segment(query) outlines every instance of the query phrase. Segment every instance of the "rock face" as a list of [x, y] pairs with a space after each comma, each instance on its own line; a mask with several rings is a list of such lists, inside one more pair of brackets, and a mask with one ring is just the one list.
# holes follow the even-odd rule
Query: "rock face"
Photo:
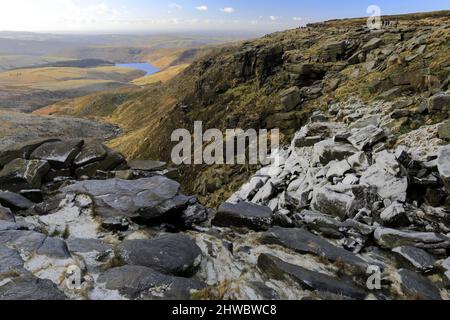
[[31, 141], [21, 142], [17, 141], [13, 144], [4, 143], [4, 145], [0, 145], [1, 146], [0, 151], [0, 167], [4, 166], [10, 162], [16, 159], [27, 159], [34, 150], [41, 145], [45, 143], [50, 142], [58, 141], [58, 139], [31, 139]]
[[239, 227], [246, 227], [255, 230], [267, 230], [271, 225], [273, 218], [273, 214], [271, 209], [267, 207], [245, 202], [241, 202], [236, 204], [229, 203], [225, 203], [221, 205], [212, 223], [217, 226], [226, 227], [232, 226]]
[[385, 138], [385, 134], [383, 130], [372, 125], [368, 126], [358, 130], [351, 135], [348, 140], [353, 146], [359, 150], [364, 150], [372, 146], [376, 143]]
[[[114, 178], [116, 169], [128, 168], [123, 156], [98, 143], [66, 142], [51, 140], [27, 146], [20, 147], [21, 152], [8, 152], [2, 159], [17, 155], [21, 157], [7, 162], [0, 173], [1, 188], [8, 191], [0, 191], [0, 280], [0, 299], [7, 300], [60, 300], [69, 298], [86, 299], [190, 299], [194, 293], [204, 288], [203, 281], [189, 278], [196, 273], [202, 262], [203, 250], [185, 233], [164, 234], [163, 230], [178, 231], [196, 228], [209, 219], [212, 211], [199, 204], [195, 198], [180, 194], [180, 185], [164, 176], [154, 162], [143, 161], [134, 163], [126, 180]], [[158, 235], [151, 236], [145, 231], [151, 225]], [[82, 171], [84, 181], [75, 181]], [[70, 288], [68, 276], [73, 284], [80, 287]], [[122, 267], [110, 268], [120, 262]], [[103, 180], [88, 180], [94, 176]]]
[[182, 235], [167, 235], [149, 240], [133, 240], [125, 241], [117, 247], [118, 257], [127, 264], [148, 267], [154, 270], [165, 274], [182, 276], [191, 274], [200, 263], [201, 253], [200, 249], [189, 237]]
[[345, 56], [346, 51], [347, 43], [346, 41], [337, 41], [339, 42], [334, 42], [328, 43], [321, 48], [319, 55], [322, 60], [327, 62], [330, 61], [335, 61], [342, 60]]
[[107, 156], [108, 153], [106, 148], [102, 145], [97, 143], [90, 143], [83, 146], [81, 150], [75, 158], [73, 163], [77, 167], [82, 167], [92, 163], [104, 160]]
[[[360, 277], [362, 282], [349, 283], [353, 294], [341, 293], [349, 298], [358, 298], [367, 293], [363, 287], [358, 294], [358, 285], [368, 280], [364, 276], [369, 267], [377, 266], [392, 279], [391, 285], [401, 289], [400, 296], [404, 298], [441, 299], [439, 281], [446, 283], [448, 271], [439, 268], [437, 261], [447, 257], [450, 244], [448, 234], [450, 228], [448, 208], [443, 206], [448, 194], [449, 176], [446, 170], [450, 154], [444, 142], [438, 138], [438, 125], [431, 126], [406, 135], [398, 145], [393, 145], [392, 122], [410, 116], [405, 107], [410, 102], [382, 103], [365, 107], [358, 102], [329, 106], [329, 122], [322, 122], [328, 118], [311, 115], [310, 122], [296, 133], [290, 147], [278, 151], [279, 161], [261, 169], [228, 200], [235, 205], [251, 202], [256, 205], [269, 207], [273, 213], [272, 227], [259, 238], [261, 245], [258, 267], [268, 276], [275, 279], [292, 279], [303, 288], [312, 289], [304, 283], [316, 283], [317, 288], [321, 288], [321, 284], [327, 283], [328, 291], [319, 289], [321, 298], [347, 290], [338, 286], [340, 275], [323, 267], [321, 262], [326, 261], [356, 279]], [[267, 247], [289, 250], [289, 255], [267, 253]], [[434, 277], [411, 276], [410, 271], [428, 275], [432, 273]], [[235, 228], [242, 225], [235, 223], [223, 223], [223, 227]], [[306, 262], [311, 256], [315, 261], [311, 264]], [[416, 294], [423, 289], [425, 295]], [[340, 282], [346, 289], [348, 283]]]

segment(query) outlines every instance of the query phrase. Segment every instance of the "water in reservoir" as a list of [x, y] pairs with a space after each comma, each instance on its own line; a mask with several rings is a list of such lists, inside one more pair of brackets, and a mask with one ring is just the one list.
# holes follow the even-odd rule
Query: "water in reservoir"
[[125, 63], [123, 64], [116, 64], [115, 66], [117, 67], [132, 68], [144, 71], [145, 73], [146, 71], [146, 75], [150, 75], [156, 73], [160, 71], [161, 70], [147, 63]]

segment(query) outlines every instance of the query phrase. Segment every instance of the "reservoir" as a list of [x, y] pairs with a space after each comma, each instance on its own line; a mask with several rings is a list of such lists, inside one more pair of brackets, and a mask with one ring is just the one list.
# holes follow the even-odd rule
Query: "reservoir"
[[115, 66], [117, 67], [132, 68], [144, 71], [145, 73], [146, 71], [146, 76], [156, 73], [160, 71], [161, 70], [153, 66], [148, 63], [125, 63], [123, 64], [116, 64]]

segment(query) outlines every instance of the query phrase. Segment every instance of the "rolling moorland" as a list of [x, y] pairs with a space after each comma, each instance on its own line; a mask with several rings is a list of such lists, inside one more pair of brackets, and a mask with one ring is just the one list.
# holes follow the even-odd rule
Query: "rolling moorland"
[[[237, 38], [220, 36], [186, 36], [174, 34], [164, 35], [111, 35], [95, 36], [55, 35], [0, 32], [0, 108], [24, 112], [30, 112], [66, 99], [84, 96], [94, 92], [106, 91], [123, 88], [140, 88], [148, 84], [168, 80], [180, 72], [197, 56], [208, 48], [203, 48], [210, 44], [219, 44]], [[135, 62], [150, 62], [162, 71], [156, 77], [144, 77], [145, 73], [134, 70], [115, 67], [115, 63], [132, 63]]]
[[[0, 299], [15, 299], [373, 299], [450, 300], [450, 119], [450, 11], [385, 17], [382, 30], [368, 30], [365, 19], [332, 20], [229, 45], [212, 46], [188, 63], [171, 79], [155, 82], [146, 80], [144, 88], [124, 88], [61, 101], [25, 116], [47, 121], [23, 135], [13, 124], [5, 131], [16, 130], [0, 143], [0, 235]], [[171, 166], [171, 132], [179, 128], [193, 129], [193, 121], [203, 121], [203, 128], [280, 128], [283, 146], [275, 155], [282, 161], [268, 166]], [[95, 137], [51, 136], [53, 131], [42, 132], [48, 121], [84, 121], [86, 125], [97, 123]], [[380, 287], [374, 289], [367, 285], [368, 270], [379, 270]], [[162, 65], [173, 66], [184, 54], [164, 55], [160, 55]], [[66, 280], [79, 273], [82, 281], [76, 289], [68, 288]]]

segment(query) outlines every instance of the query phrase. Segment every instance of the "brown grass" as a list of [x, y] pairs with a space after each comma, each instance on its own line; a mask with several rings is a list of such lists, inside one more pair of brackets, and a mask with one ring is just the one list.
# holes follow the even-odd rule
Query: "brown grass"
[[182, 64], [180, 65], [172, 66], [157, 73], [137, 79], [133, 81], [133, 84], [144, 86], [145, 85], [161, 82], [164, 83], [170, 80], [176, 76], [184, 70], [190, 65], [188, 64]]

